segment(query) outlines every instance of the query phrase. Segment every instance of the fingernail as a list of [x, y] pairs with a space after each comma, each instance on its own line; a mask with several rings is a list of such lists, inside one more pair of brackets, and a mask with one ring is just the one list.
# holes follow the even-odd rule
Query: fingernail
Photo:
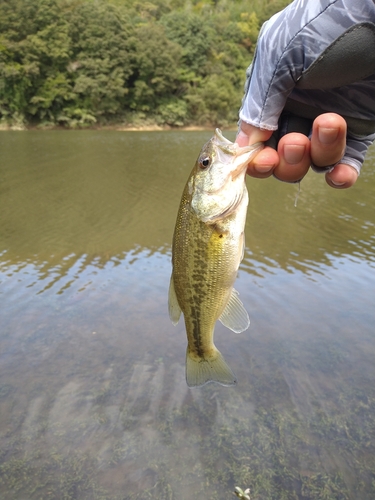
[[330, 177], [330, 182], [334, 185], [338, 187], [340, 187], [346, 184], [346, 182], [337, 182], [333, 181]]
[[275, 166], [276, 165], [257, 165], [255, 164], [253, 168], [259, 173], [262, 174], [270, 172]]
[[241, 147], [248, 146], [250, 141], [249, 140], [249, 136], [241, 130], [240, 130], [236, 138], [236, 143]]
[[292, 164], [297, 164], [302, 161], [303, 158], [305, 153], [305, 146], [301, 145], [285, 145], [284, 148], [284, 157], [287, 163]]
[[323, 144], [331, 144], [337, 139], [339, 132], [340, 131], [336, 128], [331, 128], [319, 127], [318, 129], [318, 133], [319, 141]]

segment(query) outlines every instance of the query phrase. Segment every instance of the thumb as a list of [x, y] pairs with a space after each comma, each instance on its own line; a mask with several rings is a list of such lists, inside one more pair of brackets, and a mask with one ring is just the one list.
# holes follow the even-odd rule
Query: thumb
[[274, 131], [261, 129], [242, 121], [240, 124], [240, 129], [236, 138], [235, 142], [242, 147], [246, 146], [251, 145], [257, 142], [264, 142], [268, 140]]
[[[279, 157], [277, 152], [273, 149], [269, 147], [266, 147], [257, 154], [247, 166], [247, 173], [253, 177], [260, 178], [265, 178], [270, 176], [279, 162]], [[273, 132], [269, 130], [264, 130], [243, 122], [241, 122], [239, 131], [235, 142], [241, 147], [252, 145], [258, 142], [265, 142], [269, 139]]]

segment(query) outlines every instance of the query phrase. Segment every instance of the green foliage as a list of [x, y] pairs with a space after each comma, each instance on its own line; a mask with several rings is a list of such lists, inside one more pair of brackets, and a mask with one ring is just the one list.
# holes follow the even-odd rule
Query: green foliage
[[180, 11], [176, 11], [164, 16], [161, 21], [166, 28], [166, 32], [169, 39], [179, 44], [182, 49], [182, 62], [183, 66], [187, 67], [197, 75], [204, 75], [206, 72], [206, 67], [211, 55], [215, 38], [214, 30], [209, 19], [205, 19], [197, 14]]
[[132, 113], [159, 124], [179, 126], [191, 123], [221, 125], [235, 122], [241, 100], [246, 68], [251, 60], [260, 26], [264, 19], [287, 4], [287, 0], [248, 1], [210, 0], [153, 0], [149, 2], [132, 0], [3, 0], [0, 5], [0, 120], [10, 123], [79, 126], [125, 120]]
[[259, 22], [257, 16], [254, 12], [250, 13], [244, 12], [246, 13], [241, 13], [241, 21], [237, 22], [237, 27], [241, 35], [241, 40], [242, 44], [250, 48], [254, 46], [256, 42], [257, 37], [259, 30]]
[[[70, 56], [70, 41], [66, 19], [60, 16], [61, 9], [55, 0], [41, 0], [37, 3], [30, 0], [23, 0], [19, 2], [2, 2], [0, 8], [0, 16], [1, 20], [0, 29], [2, 36], [0, 58], [0, 73], [2, 83], [0, 89], [0, 113], [5, 117], [11, 118], [15, 115], [28, 119], [39, 111], [44, 115], [49, 107], [54, 108], [65, 98], [65, 93], [53, 88], [62, 86], [61, 82], [65, 80], [66, 67]], [[56, 104], [53, 97], [54, 93], [57, 99]]]
[[[127, 82], [133, 71], [131, 57], [131, 45], [130, 40], [133, 33], [133, 29], [130, 22], [117, 7], [100, 0], [94, 3], [84, 2], [75, 8], [69, 16], [70, 36], [72, 44], [72, 56], [67, 69], [70, 76], [74, 98], [64, 109], [65, 115], [69, 117], [79, 115], [83, 117], [83, 113], [78, 113], [78, 109], [84, 109], [87, 117], [93, 116], [97, 119], [103, 116], [114, 115], [120, 112], [125, 97], [128, 91]], [[89, 118], [89, 123], [93, 120]]]
[[128, 83], [130, 98], [128, 102], [131, 109], [152, 112], [158, 105], [162, 101], [174, 95], [179, 90], [179, 63], [181, 56], [181, 47], [167, 39], [163, 27], [157, 23], [151, 23], [140, 24], [135, 31], [133, 51], [133, 73]]

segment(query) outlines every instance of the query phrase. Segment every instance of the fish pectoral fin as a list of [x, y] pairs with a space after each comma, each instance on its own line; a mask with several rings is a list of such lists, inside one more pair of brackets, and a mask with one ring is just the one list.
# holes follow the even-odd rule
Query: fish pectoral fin
[[220, 352], [216, 349], [215, 355], [209, 358], [199, 358], [190, 355], [187, 349], [186, 362], [186, 382], [189, 387], [198, 387], [204, 385], [209, 382], [215, 382], [225, 386], [235, 385], [237, 381], [232, 371], [224, 359]]
[[169, 294], [168, 301], [169, 315], [171, 320], [174, 325], [178, 325], [177, 324], [181, 315], [181, 309], [179, 305], [175, 291], [173, 277], [173, 273], [170, 280]]
[[229, 300], [224, 310], [219, 318], [223, 325], [230, 329], [236, 333], [240, 333], [248, 328], [250, 324], [250, 320], [248, 314], [239, 298], [238, 292], [234, 289], [233, 289]]

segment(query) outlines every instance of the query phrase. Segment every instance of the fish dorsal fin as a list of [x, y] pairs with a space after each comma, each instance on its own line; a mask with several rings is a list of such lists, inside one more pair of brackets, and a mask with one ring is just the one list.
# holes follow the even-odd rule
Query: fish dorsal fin
[[178, 322], [181, 314], [181, 309], [178, 303], [177, 297], [175, 291], [173, 278], [172, 274], [170, 281], [169, 294], [168, 302], [169, 314], [171, 320], [174, 325], [177, 325]]
[[239, 298], [238, 292], [234, 289], [233, 289], [229, 300], [223, 312], [219, 318], [223, 325], [230, 329], [236, 333], [239, 333], [245, 330], [249, 327], [250, 323], [248, 314]]

